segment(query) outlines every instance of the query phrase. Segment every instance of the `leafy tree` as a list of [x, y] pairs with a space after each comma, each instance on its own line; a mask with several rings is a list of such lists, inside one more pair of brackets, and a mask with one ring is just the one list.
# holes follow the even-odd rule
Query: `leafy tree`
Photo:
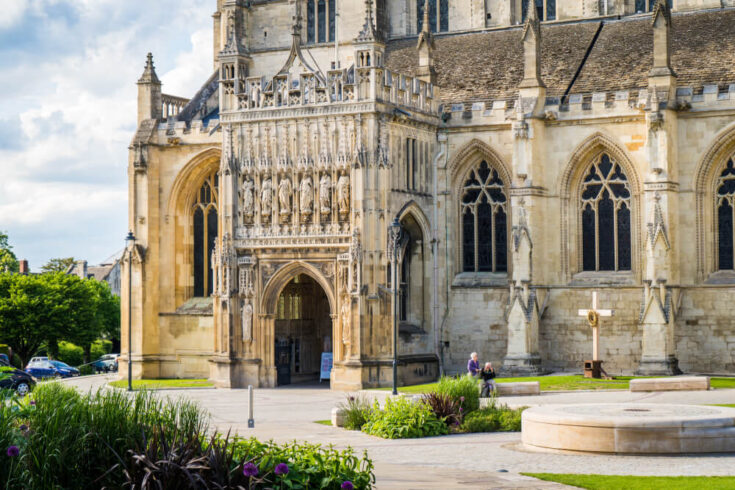
[[9, 238], [6, 232], [0, 231], [0, 272], [18, 272], [19, 264], [10, 244], [9, 243]]
[[54, 272], [66, 272], [71, 265], [74, 264], [75, 260], [73, 257], [68, 257], [66, 258], [53, 258], [49, 260], [46, 264], [41, 267], [41, 271], [45, 273]]

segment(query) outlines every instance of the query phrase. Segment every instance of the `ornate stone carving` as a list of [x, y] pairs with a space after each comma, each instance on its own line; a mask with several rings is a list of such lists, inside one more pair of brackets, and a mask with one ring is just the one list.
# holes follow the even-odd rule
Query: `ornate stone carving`
[[300, 187], [300, 208], [302, 216], [307, 217], [312, 214], [313, 202], [313, 185], [312, 180], [310, 176], [307, 176], [302, 179]]
[[349, 281], [350, 287], [350, 291], [354, 294], [358, 293], [360, 288], [360, 267], [362, 259], [362, 252], [360, 240], [360, 234], [358, 230], [354, 230], [352, 236], [349, 254], [350, 254]]
[[339, 177], [337, 184], [337, 196], [339, 212], [340, 216], [344, 217], [348, 215], [350, 210], [350, 178], [344, 174]]
[[281, 217], [288, 217], [291, 212], [291, 207], [292, 187], [291, 180], [287, 177], [280, 179], [278, 194], [279, 195], [280, 213]]
[[331, 210], [331, 178], [328, 173], [324, 173], [321, 178], [319, 184], [319, 191], [320, 211], [323, 216], [329, 215]]
[[246, 299], [243, 303], [241, 314], [242, 318], [242, 333], [243, 341], [248, 342], [253, 342], [253, 307], [250, 299]]
[[248, 178], [245, 178], [242, 185], [242, 197], [243, 215], [247, 223], [251, 223], [254, 213], [254, 184], [252, 180]]
[[348, 357], [350, 353], [351, 333], [351, 323], [350, 319], [351, 313], [351, 303], [349, 295], [343, 295], [341, 301], [341, 309], [340, 313], [342, 330], [342, 341], [345, 346], [345, 357]]
[[262, 183], [261, 188], [261, 213], [264, 218], [270, 215], [272, 208], [273, 190], [272, 181], [270, 178], [266, 178]]

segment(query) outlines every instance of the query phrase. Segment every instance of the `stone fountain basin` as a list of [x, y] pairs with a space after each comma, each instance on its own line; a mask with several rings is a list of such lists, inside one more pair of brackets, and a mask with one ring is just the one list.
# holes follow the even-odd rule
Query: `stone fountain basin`
[[569, 451], [626, 454], [671, 454], [735, 452], [735, 408], [688, 405], [650, 404], [629, 404], [597, 404], [547, 405], [529, 408], [522, 413], [522, 441], [525, 446]]

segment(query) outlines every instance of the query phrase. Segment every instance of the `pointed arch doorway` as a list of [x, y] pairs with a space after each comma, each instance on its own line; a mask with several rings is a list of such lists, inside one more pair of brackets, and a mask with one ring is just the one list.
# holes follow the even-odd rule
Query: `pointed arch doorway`
[[[273, 339], [274, 345], [274, 357], [277, 387], [299, 383], [314, 383], [319, 381], [322, 356], [323, 353], [332, 353], [333, 337], [333, 326], [330, 302], [326, 292], [318, 282], [309, 275], [302, 273], [294, 276], [281, 290], [275, 306], [274, 331]], [[329, 387], [328, 381], [325, 387]]]

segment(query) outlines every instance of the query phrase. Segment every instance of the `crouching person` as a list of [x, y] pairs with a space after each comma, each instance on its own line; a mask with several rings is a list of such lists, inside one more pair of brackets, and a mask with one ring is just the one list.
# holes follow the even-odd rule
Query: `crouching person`
[[494, 392], [495, 388], [495, 384], [494, 379], [496, 375], [491, 362], [487, 362], [484, 367], [479, 373], [479, 376], [482, 381], [481, 397], [489, 397], [491, 392]]

